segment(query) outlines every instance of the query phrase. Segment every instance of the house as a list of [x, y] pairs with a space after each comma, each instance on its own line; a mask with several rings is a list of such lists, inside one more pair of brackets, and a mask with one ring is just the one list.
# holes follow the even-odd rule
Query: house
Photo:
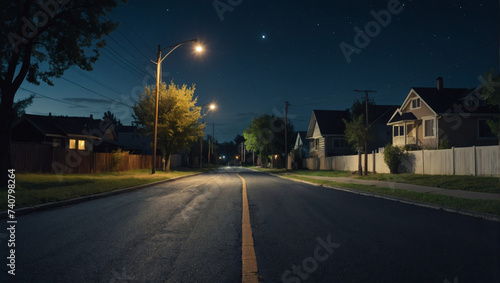
[[309, 157], [309, 143], [306, 139], [307, 133], [307, 131], [299, 131], [298, 130], [297, 135], [293, 149], [298, 153], [298, 158], [305, 158]]
[[498, 109], [488, 106], [485, 101], [480, 95], [480, 89], [457, 88], [444, 88], [443, 79], [439, 76], [436, 87], [413, 87], [402, 104], [393, 114], [387, 124], [393, 128], [392, 141], [393, 145], [435, 149], [440, 146], [461, 147], [471, 146], [494, 145], [498, 144], [498, 138], [492, 133], [486, 121], [491, 117], [498, 114]]
[[397, 109], [399, 105], [371, 105], [369, 111], [370, 125], [369, 132], [371, 139], [368, 143], [368, 152], [384, 147], [388, 144], [392, 143], [392, 127], [387, 125], [387, 121], [391, 118], [393, 114]]
[[114, 131], [114, 126], [110, 123], [106, 121], [98, 119], [93, 119], [93, 116], [85, 117], [52, 116], [50, 112], [48, 116], [38, 115], [26, 114], [13, 126], [12, 133], [12, 141], [17, 142], [28, 142], [35, 143], [50, 144], [55, 148], [66, 148], [85, 151], [104, 152], [110, 152], [118, 147], [116, 143], [117, 137]]
[[152, 155], [153, 150], [151, 145], [153, 142], [153, 138], [139, 133], [136, 126], [130, 126], [120, 125], [115, 128], [116, 134], [118, 138], [118, 144], [123, 150], [128, 151], [132, 154]]
[[337, 155], [343, 155], [354, 154], [353, 150], [349, 145], [345, 137], [345, 125], [342, 119], [350, 120], [350, 115], [349, 110], [340, 111], [334, 110], [313, 110], [312, 116], [310, 122], [306, 136], [309, 141], [309, 151], [310, 157], [316, 157], [320, 158]]

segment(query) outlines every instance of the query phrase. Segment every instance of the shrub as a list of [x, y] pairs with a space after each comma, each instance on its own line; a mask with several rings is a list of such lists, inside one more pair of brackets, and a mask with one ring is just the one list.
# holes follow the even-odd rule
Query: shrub
[[112, 158], [113, 162], [113, 167], [116, 172], [118, 172], [119, 166], [125, 155], [129, 153], [128, 151], [123, 151], [120, 147], [112, 152], [113, 156]]
[[389, 144], [385, 146], [383, 153], [384, 158], [384, 162], [388, 165], [391, 174], [395, 174], [399, 173], [398, 167], [399, 168], [400, 167], [402, 158], [405, 156], [404, 150], [400, 147], [391, 145], [392, 144]]
[[438, 149], [449, 149], [451, 148], [449, 144], [449, 140], [446, 138], [442, 138], [441, 140], [440, 138]]

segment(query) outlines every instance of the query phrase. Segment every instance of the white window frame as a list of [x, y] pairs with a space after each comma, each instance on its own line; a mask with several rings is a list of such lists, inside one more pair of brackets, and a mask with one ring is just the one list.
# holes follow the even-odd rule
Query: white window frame
[[[422, 119], [423, 123], [423, 138], [425, 139], [429, 139], [436, 138], [437, 127], [436, 129], [436, 127], [437, 125], [435, 117], [431, 117], [433, 118], [424, 118]], [[433, 135], [431, 136], [427, 136], [426, 133], [426, 121], [428, 121], [431, 120], [433, 121]]]
[[[416, 97], [416, 98], [411, 99], [410, 104], [410, 109], [417, 109], [421, 108], [421, 103], [422, 103], [420, 98]], [[418, 107], [414, 107], [413, 104], [414, 101], [418, 101]]]

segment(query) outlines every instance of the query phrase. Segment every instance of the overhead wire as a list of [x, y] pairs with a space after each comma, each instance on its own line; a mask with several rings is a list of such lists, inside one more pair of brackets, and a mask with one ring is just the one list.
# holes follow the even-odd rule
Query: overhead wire
[[62, 79], [79, 87], [93, 93], [97, 95], [105, 98], [113, 102], [115, 102], [119, 104], [123, 105], [130, 108], [133, 108], [133, 106], [131, 106], [122, 102], [111, 98], [95, 91], [81, 85], [63, 77], [60, 79]]
[[61, 100], [47, 96], [34, 91], [26, 89], [27, 88], [20, 87], [19, 89], [23, 90], [24, 91], [28, 92], [35, 95], [35, 96], [39, 96], [45, 98], [56, 101], [58, 102], [67, 104], [84, 108], [86, 106], [84, 106], [74, 103]]
[[102, 82], [78, 69], [74, 67], [72, 67], [73, 71], [74, 71], [92, 81], [113, 92], [118, 94], [122, 95], [123, 93], [116, 89]]

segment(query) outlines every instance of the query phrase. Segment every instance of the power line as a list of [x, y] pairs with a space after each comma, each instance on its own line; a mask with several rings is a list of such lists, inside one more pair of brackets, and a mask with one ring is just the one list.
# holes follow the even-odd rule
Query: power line
[[[131, 53], [125, 48], [124, 48], [122, 44], [119, 43], [110, 35], [107, 36], [122, 49], [129, 55], [133, 58], [137, 60], [139, 62], [141, 62], [141, 60], [139, 60], [136, 56]], [[148, 58], [147, 60], [149, 60]]]
[[102, 82], [78, 69], [74, 67], [72, 67], [73, 70], [79, 74], [83, 76], [107, 89], [120, 95], [124, 94], [123, 93], [116, 89]]
[[84, 89], [97, 95], [105, 98], [109, 100], [123, 105], [128, 107], [133, 108], [133, 107], [124, 103], [113, 99], [106, 96], [95, 91], [85, 87], [79, 84], [67, 79], [63, 77], [60, 78], [67, 81], [79, 87]]
[[143, 53], [134, 43], [133, 45], [133, 42], [128, 39], [121, 31], [117, 29], [116, 31], [124, 38], [144, 57], [148, 60], [150, 60], [150, 58], [148, 58], [148, 56]]
[[56, 101], [62, 103], [63, 103], [80, 107], [84, 108], [86, 107], [78, 104], [77, 104], [65, 101], [64, 101], [54, 98], [38, 93], [24, 88], [22, 87], [18, 88], [20, 89], [27, 92], [34, 94], [35, 96], [39, 96]]
[[[151, 50], [152, 54], [156, 54], [156, 52], [152, 47], [145, 44], [145, 41], [140, 34], [139, 34], [125, 21], [117, 14], [113, 11], [111, 13], [116, 16], [119, 20], [119, 22], [124, 23], [132, 32], [133, 33], [140, 39], [139, 42], [143, 43], [145, 46]], [[147, 59], [147, 56], [146, 57]]]
[[139, 67], [123, 56], [113, 48], [109, 45], [108, 44], [105, 48], [105, 49], [109, 49], [108, 52], [112, 52], [117, 55], [114, 56], [120, 59], [119, 60], [125, 63], [128, 63], [128, 66], [141, 74], [145, 73], [143, 72], [145, 71], [140, 68], [142, 67]]
[[136, 76], [141, 79], [145, 78], [143, 74], [139, 74], [135, 69], [133, 69], [124, 63], [121, 59], [107, 50], [103, 49], [101, 49], [103, 55], [104, 55], [121, 67], [125, 70]]

